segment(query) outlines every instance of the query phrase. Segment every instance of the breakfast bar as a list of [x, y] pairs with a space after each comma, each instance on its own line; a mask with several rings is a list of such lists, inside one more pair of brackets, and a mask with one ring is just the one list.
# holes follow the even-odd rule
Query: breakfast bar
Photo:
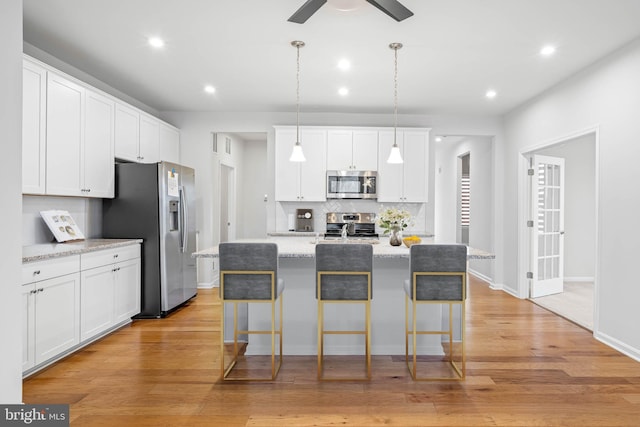
[[[269, 241], [278, 244], [279, 276], [286, 282], [283, 297], [284, 310], [283, 319], [283, 351], [285, 355], [317, 355], [317, 301], [315, 297], [315, 248], [317, 244], [337, 244], [343, 241], [316, 239], [312, 234], [300, 237], [286, 236], [271, 236], [265, 240], [241, 240], [245, 242]], [[345, 243], [370, 243], [373, 247], [373, 296], [371, 306], [371, 349], [373, 355], [402, 355], [405, 350], [404, 331], [405, 313], [403, 281], [409, 278], [409, 249], [405, 246], [391, 246], [385, 238], [378, 240], [350, 239]], [[330, 305], [325, 308], [325, 322], [333, 329], [357, 329], [362, 327], [363, 317], [362, 308], [353, 303], [353, 310], [347, 310], [342, 303], [339, 310], [333, 310], [336, 306]], [[325, 354], [362, 354], [364, 338], [345, 335], [337, 335], [325, 338]], [[247, 314], [248, 329], [269, 329], [270, 310], [267, 304], [251, 304]], [[245, 354], [269, 354], [271, 347], [269, 337], [251, 335]], [[421, 312], [419, 318], [427, 326], [440, 325], [447, 313], [436, 306], [424, 307], [425, 312]], [[439, 336], [423, 336], [418, 345], [422, 354], [443, 354]], [[494, 254], [468, 247], [468, 259], [494, 259]], [[218, 250], [217, 246], [194, 253], [193, 257], [218, 258]]]

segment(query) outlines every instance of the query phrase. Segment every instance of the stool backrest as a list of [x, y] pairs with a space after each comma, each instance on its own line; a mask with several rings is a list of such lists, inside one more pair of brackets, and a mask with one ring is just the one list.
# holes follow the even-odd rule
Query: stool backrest
[[415, 281], [416, 299], [424, 301], [432, 300], [437, 301], [463, 301], [466, 297], [467, 246], [459, 244], [420, 244], [410, 246], [410, 263], [411, 281], [410, 297], [413, 298], [414, 281]]
[[240, 299], [244, 300], [255, 299], [270, 299], [275, 298], [278, 264], [278, 251], [276, 243], [248, 243], [227, 242], [219, 244], [220, 289], [222, 299]]
[[[316, 299], [318, 295], [318, 285], [321, 284], [322, 300], [366, 300], [372, 298], [372, 289], [371, 285], [372, 279], [373, 253], [372, 244], [358, 244], [341, 243], [337, 244], [316, 244]], [[338, 274], [343, 271], [346, 274]]]

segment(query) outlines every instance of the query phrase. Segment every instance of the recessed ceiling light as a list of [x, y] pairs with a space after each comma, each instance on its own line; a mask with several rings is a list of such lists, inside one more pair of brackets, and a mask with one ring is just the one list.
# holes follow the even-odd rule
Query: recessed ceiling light
[[543, 47], [542, 47], [540, 51], [540, 55], [545, 56], [549, 56], [553, 55], [556, 51], [556, 47], [552, 45], [547, 45]]
[[148, 39], [148, 43], [152, 46], [156, 48], [160, 48], [164, 47], [165, 43], [161, 38], [157, 37], [151, 37]]
[[212, 85], [207, 85], [204, 87], [204, 91], [211, 94], [215, 92], [216, 91], [215, 87], [211, 86]]
[[350, 69], [351, 64], [350, 63], [347, 59], [341, 59], [338, 63], [338, 68], [345, 71], [349, 69]]
[[436, 142], [440, 142], [444, 139], [440, 136], [436, 136], [435, 139]]
[[487, 92], [485, 94], [486, 97], [490, 99], [492, 99], [496, 97], [497, 96], [497, 92], [495, 90], [489, 89], [491, 90], [487, 90]]
[[349, 89], [345, 87], [340, 87], [338, 91], [339, 95], [344, 96], [348, 95], [349, 93]]

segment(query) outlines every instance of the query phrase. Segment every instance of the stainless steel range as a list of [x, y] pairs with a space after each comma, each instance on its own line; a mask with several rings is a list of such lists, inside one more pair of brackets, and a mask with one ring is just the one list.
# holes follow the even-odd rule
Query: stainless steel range
[[379, 238], [375, 230], [376, 213], [350, 213], [338, 212], [336, 213], [326, 213], [326, 229], [325, 238], [341, 238], [344, 232], [346, 237], [353, 238]]

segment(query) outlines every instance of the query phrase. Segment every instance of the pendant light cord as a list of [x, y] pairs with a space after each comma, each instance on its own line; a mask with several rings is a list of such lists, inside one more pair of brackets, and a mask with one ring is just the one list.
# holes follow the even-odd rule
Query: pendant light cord
[[398, 52], [398, 48], [394, 48], [395, 57], [394, 66], [394, 145], [396, 145], [397, 122], [398, 106]]
[[299, 136], [299, 115], [300, 107], [299, 102], [300, 94], [299, 96], [300, 90], [300, 45], [296, 45], [297, 53], [297, 66], [296, 79], [297, 83], [296, 92], [296, 144], [299, 144], [300, 139]]

